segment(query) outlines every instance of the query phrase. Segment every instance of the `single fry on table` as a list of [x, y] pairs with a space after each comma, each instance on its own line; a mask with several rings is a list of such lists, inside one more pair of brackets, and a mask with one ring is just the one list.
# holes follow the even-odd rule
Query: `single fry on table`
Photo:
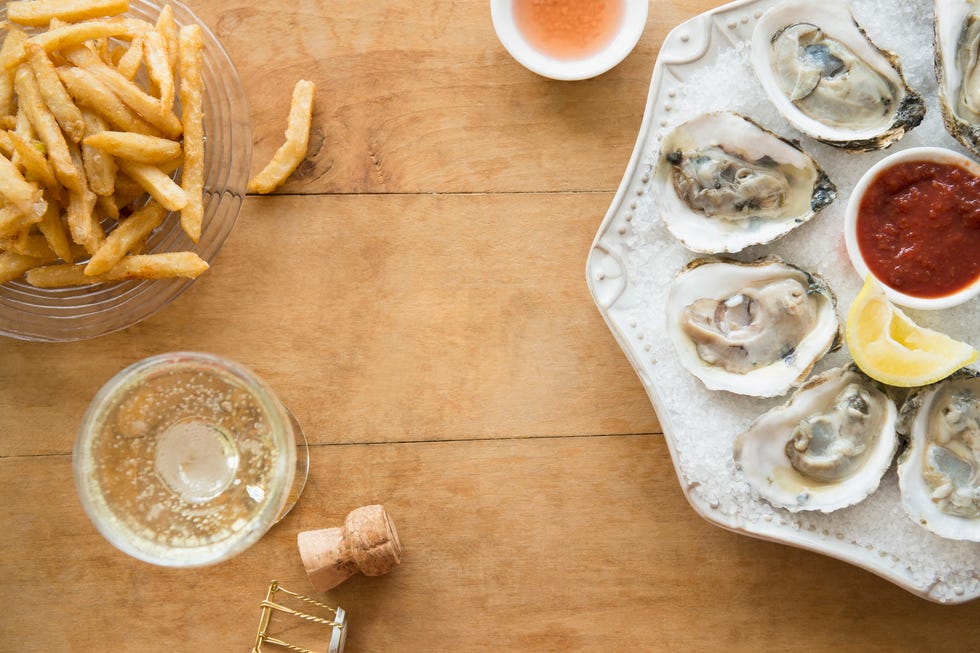
[[312, 118], [313, 100], [315, 85], [308, 80], [300, 80], [294, 87], [285, 137], [286, 141], [277, 151], [271, 161], [248, 184], [248, 191], [265, 194], [273, 191], [286, 180], [304, 159], [307, 151]]

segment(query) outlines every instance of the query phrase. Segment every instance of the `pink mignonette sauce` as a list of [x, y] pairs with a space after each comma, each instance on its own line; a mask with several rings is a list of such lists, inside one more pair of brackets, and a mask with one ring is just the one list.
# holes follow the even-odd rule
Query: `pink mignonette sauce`
[[619, 29], [623, 19], [625, 0], [513, 0], [513, 12], [516, 25], [529, 44], [543, 54], [559, 59], [573, 60], [588, 57], [600, 51], [612, 41]]

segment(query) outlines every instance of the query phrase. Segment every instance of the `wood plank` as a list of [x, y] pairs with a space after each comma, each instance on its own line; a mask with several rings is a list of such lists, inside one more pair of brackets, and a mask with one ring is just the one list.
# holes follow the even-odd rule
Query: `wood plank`
[[125, 366], [148, 355], [177, 350], [202, 350], [226, 356], [249, 366], [267, 381], [303, 423], [311, 442], [324, 443], [655, 432], [660, 426], [639, 382], [591, 300], [584, 279], [585, 256], [611, 197], [608, 193], [567, 194], [348, 196], [283, 196], [248, 199], [238, 225], [209, 272], [167, 308], [140, 325], [123, 332], [79, 343], [55, 344], [0, 341], [0, 455], [68, 452], [86, 405], [104, 382]]
[[[694, 514], [679, 489], [662, 437], [630, 436], [314, 447], [310, 484], [294, 511], [253, 548], [229, 562], [198, 570], [164, 570], [127, 558], [103, 540], [85, 518], [74, 496], [68, 455], [0, 460], [0, 481], [8, 492], [0, 510], [0, 537], [4, 642], [20, 651], [64, 650], [205, 651], [249, 650], [258, 622], [258, 604], [271, 577], [293, 591], [312, 593], [294, 545], [297, 532], [339, 524], [348, 510], [363, 504], [382, 502], [393, 517], [405, 547], [402, 566], [379, 578], [356, 577], [321, 597], [350, 611], [349, 653], [376, 651], [627, 650], [700, 651], [710, 650], [751, 651], [778, 649], [786, 652], [931, 650], [972, 652], [980, 635], [980, 603], [944, 607], [928, 603], [865, 571], [815, 554], [735, 535], [709, 525]], [[297, 627], [289, 635], [309, 638], [309, 631]]]
[[616, 189], [637, 137], [653, 66], [664, 34], [679, 22], [719, 3], [708, 0], [682, 0], [652, 5], [646, 31], [632, 55], [616, 69], [587, 82], [555, 82], [530, 73], [511, 58], [495, 36], [486, 0], [421, 3], [306, 0], [301, 2], [263, 4], [233, 0], [196, 1], [191, 6], [224, 43], [241, 75], [251, 111], [255, 145], [253, 171], [261, 168], [281, 142], [292, 84], [302, 77], [314, 81], [318, 89], [309, 156], [281, 193], [458, 192]]

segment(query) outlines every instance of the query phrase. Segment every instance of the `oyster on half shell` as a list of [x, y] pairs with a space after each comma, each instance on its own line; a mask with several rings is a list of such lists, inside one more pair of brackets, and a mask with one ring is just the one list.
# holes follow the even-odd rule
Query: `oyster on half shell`
[[945, 127], [950, 134], [975, 154], [980, 155], [980, 4], [970, 0], [935, 0], [935, 42], [934, 57], [939, 97]]
[[855, 21], [847, 5], [839, 0], [785, 0], [765, 12], [754, 29], [751, 44], [751, 57], [754, 70], [768, 96], [789, 122], [809, 136], [832, 145], [856, 151], [869, 151], [888, 147], [921, 122], [925, 112], [924, 100], [905, 81], [898, 58], [874, 44]]
[[839, 342], [840, 336], [834, 296], [821, 279], [772, 256], [747, 263], [719, 258], [694, 260], [670, 284], [666, 305], [666, 329], [684, 367], [701, 380], [707, 388], [754, 396], [777, 396], [803, 381], [816, 361]]
[[735, 440], [733, 458], [749, 483], [766, 501], [791, 511], [816, 510], [827, 513], [860, 502], [875, 491], [893, 459], [898, 445], [898, 438], [895, 429], [897, 408], [882, 386], [851, 366], [833, 369], [811, 379], [793, 393], [788, 402], [765, 413]]
[[768, 243], [804, 223], [835, 199], [838, 192], [819, 165], [796, 144], [779, 137], [750, 119], [731, 112], [714, 112], [701, 115], [676, 127], [663, 138], [654, 175], [654, 189], [661, 215], [667, 227], [689, 250], [705, 253], [737, 252], [750, 245]]
[[970, 369], [965, 369], [944, 380], [919, 390], [909, 396], [902, 408], [898, 431], [910, 440], [908, 447], [900, 459], [898, 469], [903, 507], [912, 519], [932, 532], [949, 539], [980, 541], [980, 374]]

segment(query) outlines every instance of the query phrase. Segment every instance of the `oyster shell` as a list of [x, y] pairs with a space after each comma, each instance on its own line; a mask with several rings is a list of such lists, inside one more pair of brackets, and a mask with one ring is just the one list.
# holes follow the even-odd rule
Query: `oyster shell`
[[809, 136], [832, 145], [856, 151], [869, 151], [888, 147], [921, 122], [925, 112], [924, 99], [906, 84], [898, 58], [874, 44], [855, 21], [846, 4], [837, 0], [814, 2], [803, 0], [785, 0], [765, 12], [754, 29], [751, 43], [753, 67], [767, 95], [789, 122]]
[[898, 470], [903, 507], [912, 519], [932, 532], [949, 539], [980, 541], [980, 374], [966, 368], [943, 381], [913, 392], [903, 405], [899, 422], [899, 432], [909, 439], [909, 446], [900, 458]]
[[714, 112], [701, 115], [676, 127], [661, 142], [660, 155], [654, 175], [654, 189], [662, 216], [669, 230], [690, 250], [705, 253], [737, 252], [750, 245], [768, 243], [807, 221], [836, 198], [836, 188], [818, 164], [796, 144], [779, 137], [750, 119], [731, 112]]
[[683, 365], [709, 388], [754, 396], [777, 396], [802, 382], [816, 361], [839, 342], [840, 336], [834, 295], [821, 279], [772, 256], [747, 263], [719, 258], [694, 260], [671, 281], [666, 304], [667, 331]]
[[980, 60], [980, 5], [969, 0], [935, 0], [935, 44], [934, 57], [940, 103], [945, 127], [950, 134], [975, 154], [980, 155]]
[[875, 491], [893, 459], [898, 445], [898, 438], [895, 429], [897, 409], [881, 385], [861, 373], [854, 365], [833, 369], [811, 379], [792, 394], [788, 402], [765, 413], [735, 440], [733, 455], [736, 465], [744, 472], [746, 480], [766, 501], [791, 511], [816, 510], [827, 513], [860, 502]]

